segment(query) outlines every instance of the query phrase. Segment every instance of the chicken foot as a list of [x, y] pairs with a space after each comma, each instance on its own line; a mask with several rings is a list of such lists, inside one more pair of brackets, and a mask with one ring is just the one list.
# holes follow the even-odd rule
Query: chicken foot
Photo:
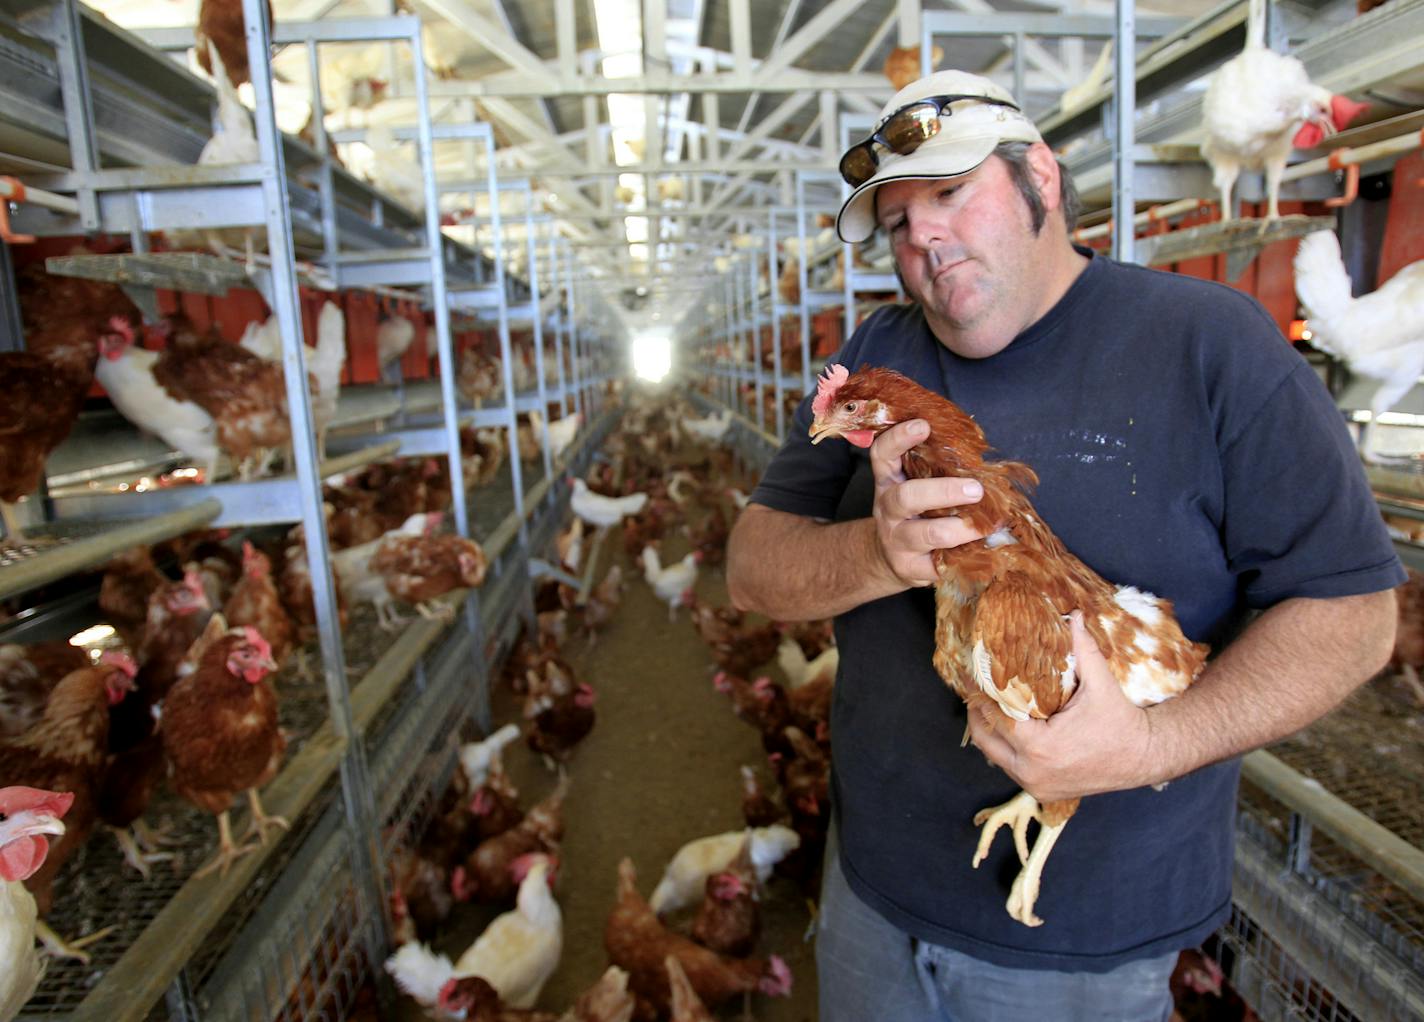
[[218, 822], [220, 834], [220, 844], [217, 856], [209, 863], [193, 873], [194, 878], [200, 878], [216, 870], [224, 876], [234, 861], [260, 848], [260, 843], [241, 845], [232, 840], [229, 811], [224, 809], [218, 816]]
[[454, 620], [456, 616], [455, 608], [449, 603], [437, 599], [422, 602], [414, 605], [416, 610], [422, 618], [448, 623]]
[[261, 804], [258, 792], [255, 788], [246, 791], [251, 813], [251, 820], [248, 828], [244, 835], [244, 839], [255, 832], [257, 836], [259, 844], [265, 844], [267, 831], [271, 829], [290, 830], [290, 824], [284, 817], [267, 814]]
[[82, 949], [106, 937], [117, 928], [114, 924], [84, 936], [67, 941], [62, 938], [43, 920], [37, 920], [35, 926], [35, 935], [41, 942], [50, 957], [60, 959], [68, 958], [76, 960], [86, 966], [90, 964], [90, 955]]
[[25, 543], [26, 539], [18, 515], [11, 504], [0, 500], [0, 515], [3, 519], [6, 535], [0, 543], [0, 548], [16, 548]]
[[136, 824], [133, 829], [120, 827], [110, 827], [123, 855], [124, 861], [142, 876], [146, 880], [150, 878], [150, 864], [174, 859], [174, 854], [170, 852], [145, 851], [144, 847], [152, 850], [153, 846], [146, 839], [139, 836]]
[[[1060, 834], [1077, 808], [1078, 799], [1042, 805], [1027, 792], [1022, 791], [1007, 803], [982, 810], [974, 816], [974, 823], [983, 827], [972, 865], [976, 869], [987, 855], [997, 831], [1005, 825], [1012, 825], [1016, 851], [1023, 867], [1012, 885], [1006, 908], [1011, 917], [1027, 926], [1034, 927], [1042, 925], [1043, 921], [1033, 911], [1040, 889], [1043, 868]], [[1027, 827], [1031, 819], [1041, 826], [1030, 853], [1027, 845]]]

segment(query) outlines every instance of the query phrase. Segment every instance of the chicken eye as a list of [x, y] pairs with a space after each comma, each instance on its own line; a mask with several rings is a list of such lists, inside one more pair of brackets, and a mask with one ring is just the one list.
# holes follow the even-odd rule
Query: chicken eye
[[858, 402], [853, 401], [847, 403], [844, 410], [848, 413], [855, 413], [858, 409]]

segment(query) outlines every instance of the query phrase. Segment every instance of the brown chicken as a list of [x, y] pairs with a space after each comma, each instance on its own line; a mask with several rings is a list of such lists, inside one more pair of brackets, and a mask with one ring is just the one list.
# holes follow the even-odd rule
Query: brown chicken
[[532, 808], [520, 823], [506, 832], [484, 840], [466, 860], [463, 871], [452, 876], [456, 897], [464, 901], [472, 896], [485, 903], [504, 903], [513, 899], [519, 885], [510, 867], [522, 856], [531, 853], [555, 854], [563, 835], [563, 803], [569, 790], [567, 777], [561, 779], [553, 792]]
[[675, 955], [670, 954], [664, 960], [671, 992], [671, 1007], [670, 1022], [714, 1022], [714, 1017], [700, 999]]
[[742, 810], [747, 826], [755, 828], [768, 826], [783, 821], [786, 815], [785, 811], [763, 787], [755, 770], [749, 766], [743, 764], [740, 768], [742, 780]]
[[699, 526], [688, 528], [688, 534], [692, 547], [702, 554], [701, 564], [711, 566], [721, 565], [725, 559], [725, 552], [730, 530], [725, 514], [721, 507], [715, 504]]
[[745, 957], [751, 953], [759, 936], [761, 926], [757, 877], [750, 857], [751, 841], [746, 841], [728, 869], [709, 876], [706, 882], [704, 898], [693, 922], [690, 934], [694, 941], [716, 952], [734, 957]]
[[690, 985], [704, 1003], [714, 1008], [735, 996], [757, 990], [770, 996], [789, 996], [792, 975], [782, 959], [774, 955], [769, 960], [728, 958], [706, 948], [666, 928], [636, 888], [636, 873], [629, 858], [620, 862], [617, 901], [606, 922], [603, 942], [611, 960], [629, 973], [629, 986], [639, 998], [639, 1018], [650, 1019], [671, 1008], [671, 995], [665, 960], [673, 955], [686, 973]]
[[147, 700], [152, 703], [161, 702], [177, 679], [178, 667], [191, 646], [202, 632], [212, 608], [196, 572], [189, 570], [181, 581], [164, 583], [150, 595], [143, 637], [139, 645], [136, 658], [141, 670], [139, 685]]
[[477, 976], [462, 977], [448, 982], [440, 997], [437, 1008], [451, 1017], [463, 1018], [468, 1022], [630, 1022], [635, 1006], [634, 998], [627, 990], [627, 974], [615, 966], [610, 966], [595, 984], [578, 997], [573, 1007], [562, 1015], [531, 1009], [512, 1008], [503, 1004], [498, 994], [488, 982]]
[[506, 455], [507, 445], [504, 431], [496, 429], [477, 429], [472, 426], [465, 426], [460, 432], [463, 471], [467, 488], [489, 485], [498, 474]]
[[201, 335], [183, 315], [167, 317], [156, 331], [166, 339], [166, 346], [153, 366], [154, 379], [174, 398], [195, 403], [215, 419], [217, 445], [238, 464], [240, 477], [247, 478], [258, 473], [261, 452], [287, 446], [291, 439], [281, 363], [270, 362], [237, 345], [225, 342], [213, 329]]
[[15, 737], [25, 732], [41, 718], [50, 694], [59, 681], [71, 672], [89, 666], [89, 659], [83, 650], [63, 640], [27, 644], [0, 644], [0, 740]]
[[137, 315], [137, 310], [116, 286], [37, 273], [24, 275], [18, 283], [25, 318], [26, 350], [0, 353], [0, 387], [7, 399], [0, 403], [0, 504], [9, 543], [23, 541], [23, 533], [10, 506], [37, 490], [48, 456], [69, 434], [92, 384], [100, 340], [110, 316]]
[[155, 567], [151, 548], [144, 546], [136, 546], [115, 556], [107, 566], [101, 583], [98, 606], [106, 621], [113, 626], [131, 648], [137, 648], [147, 614], [149, 599], [155, 590], [170, 580]]
[[282, 603], [271, 573], [270, 559], [250, 542], [243, 542], [243, 575], [231, 592], [223, 606], [223, 614], [229, 627], [252, 626], [269, 642], [273, 661], [281, 668], [292, 651], [295, 640], [295, 626]]
[[369, 572], [380, 576], [391, 596], [413, 604], [424, 617], [449, 617], [448, 608], [438, 609], [432, 601], [458, 587], [478, 587], [485, 580], [486, 560], [482, 548], [475, 541], [452, 535], [412, 535], [398, 533], [385, 535], [369, 562]]
[[[214, 45], [234, 87], [251, 80], [251, 76], [246, 39], [242, 0], [202, 0], [196, 32], [195, 54], [200, 67], [209, 74], [213, 73], [208, 53], [207, 40]], [[267, 0], [265, 13], [269, 29], [273, 19], [271, 3]]]
[[691, 620], [699, 635], [709, 647], [718, 666], [730, 674], [745, 676], [774, 657], [782, 636], [774, 623], [753, 624], [747, 621], [743, 612], [731, 606], [715, 607], [694, 600], [691, 609]]
[[734, 714], [758, 729], [762, 737], [763, 748], [770, 754], [778, 753], [789, 754], [791, 749], [784, 736], [784, 729], [793, 722], [787, 697], [782, 687], [764, 676], [752, 681], [724, 672], [718, 672], [713, 679], [714, 688], [730, 697]]
[[461, 398], [479, 408], [484, 401], [501, 397], [504, 391], [501, 360], [472, 347], [465, 349], [460, 355], [456, 385], [457, 391]]
[[1396, 589], [1398, 622], [1394, 649], [1390, 665], [1410, 690], [1419, 706], [1424, 707], [1424, 683], [1420, 680], [1419, 669], [1424, 666], [1424, 574], [1408, 569], [1408, 579]]
[[[866, 367], [851, 376], [844, 366], [832, 365], [819, 380], [810, 433], [814, 444], [837, 435], [860, 447], [869, 447], [877, 434], [898, 422], [920, 417], [930, 424], [929, 436], [902, 456], [903, 470], [908, 478], [957, 477], [977, 479], [984, 487], [981, 501], [952, 511], [984, 539], [933, 553], [937, 574], [934, 666], [946, 683], [996, 727], [1012, 728], [1014, 720], [1044, 719], [1061, 710], [1075, 689], [1069, 614], [1076, 609], [1132, 703], [1144, 707], [1176, 696], [1193, 683], [1204, 666], [1208, 647], [1185, 638], [1168, 601], [1130, 587], [1113, 586], [1068, 551], [1029, 502], [1025, 492], [1038, 483], [1036, 474], [1024, 463], [983, 461], [989, 446], [979, 425], [958, 406], [891, 370]], [[1024, 868], [1013, 883], [1006, 907], [1012, 917], [1030, 927], [1042, 924], [1033, 911], [1045, 862], [1079, 800], [1040, 804], [1024, 791], [1007, 803], [980, 811], [974, 822], [983, 828], [974, 866], [984, 859], [999, 827], [1012, 826], [1021, 843], [1029, 819], [1041, 825], [1030, 856], [1018, 845]]]
[[518, 792], [503, 767], [500, 759], [496, 758], [491, 765], [486, 782], [471, 795], [467, 809], [473, 817], [478, 840], [482, 841], [506, 832], [522, 822], [525, 815], [518, 802]]
[[433, 941], [449, 916], [455, 902], [447, 868], [416, 851], [403, 849], [397, 852], [391, 863], [391, 899], [399, 943], [415, 939], [426, 942]]
[[[53, 903], [53, 880], [72, 853], [86, 842], [96, 817], [96, 800], [107, 754], [110, 707], [122, 701], [134, 688], [135, 663], [125, 653], [104, 653], [99, 664], [70, 672], [56, 685], [40, 720], [23, 735], [0, 743], [0, 774], [6, 784], [73, 793], [75, 801], [65, 818], [65, 833], [50, 849], [43, 866], [24, 882], [34, 896], [39, 916], [47, 916]], [[54, 952], [88, 961], [78, 949], [85, 941], [67, 945], [59, 941], [51, 947]]]
[[599, 630], [607, 626], [621, 602], [623, 571], [620, 565], [615, 564], [610, 567], [601, 582], [593, 588], [581, 609], [583, 625], [588, 642], [592, 644]]
[[170, 765], [170, 783], [175, 792], [201, 809], [218, 817], [220, 845], [217, 857], [194, 876], [228, 868], [235, 859], [254, 850], [258, 845], [238, 845], [232, 839], [229, 816], [232, 799], [245, 790], [253, 817], [249, 833], [256, 831], [259, 845], [265, 843], [268, 828], [288, 829], [287, 820], [264, 813], [257, 791], [277, 774], [287, 743], [277, 721], [277, 697], [267, 676], [275, 669], [269, 644], [253, 627], [233, 629], [206, 649], [195, 672], [174, 686], [164, 702], [161, 734]]

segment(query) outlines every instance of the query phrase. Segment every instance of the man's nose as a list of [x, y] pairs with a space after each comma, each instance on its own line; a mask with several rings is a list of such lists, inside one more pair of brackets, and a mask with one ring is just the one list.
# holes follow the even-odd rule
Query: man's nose
[[947, 234], [947, 228], [942, 219], [925, 210], [907, 210], [905, 214], [909, 239], [914, 246], [927, 250], [944, 241]]

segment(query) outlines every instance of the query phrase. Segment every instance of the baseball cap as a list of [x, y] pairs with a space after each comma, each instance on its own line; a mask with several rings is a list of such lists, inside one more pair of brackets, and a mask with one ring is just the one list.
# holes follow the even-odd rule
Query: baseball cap
[[[904, 156], [877, 145], [878, 165], [874, 175], [854, 190], [843, 204], [837, 219], [837, 234], [846, 242], [862, 242], [871, 236], [876, 228], [874, 198], [877, 187], [890, 180], [947, 178], [967, 174], [979, 166], [1002, 141], [1037, 142], [1043, 139], [1031, 120], [1015, 108], [965, 99], [952, 102], [941, 115], [938, 133]], [[959, 95], [976, 96], [1014, 104], [1011, 93], [986, 78], [962, 71], [948, 70], [934, 73], [911, 83], [894, 95], [882, 110], [877, 121], [877, 132], [889, 117], [910, 104], [933, 97]]]

